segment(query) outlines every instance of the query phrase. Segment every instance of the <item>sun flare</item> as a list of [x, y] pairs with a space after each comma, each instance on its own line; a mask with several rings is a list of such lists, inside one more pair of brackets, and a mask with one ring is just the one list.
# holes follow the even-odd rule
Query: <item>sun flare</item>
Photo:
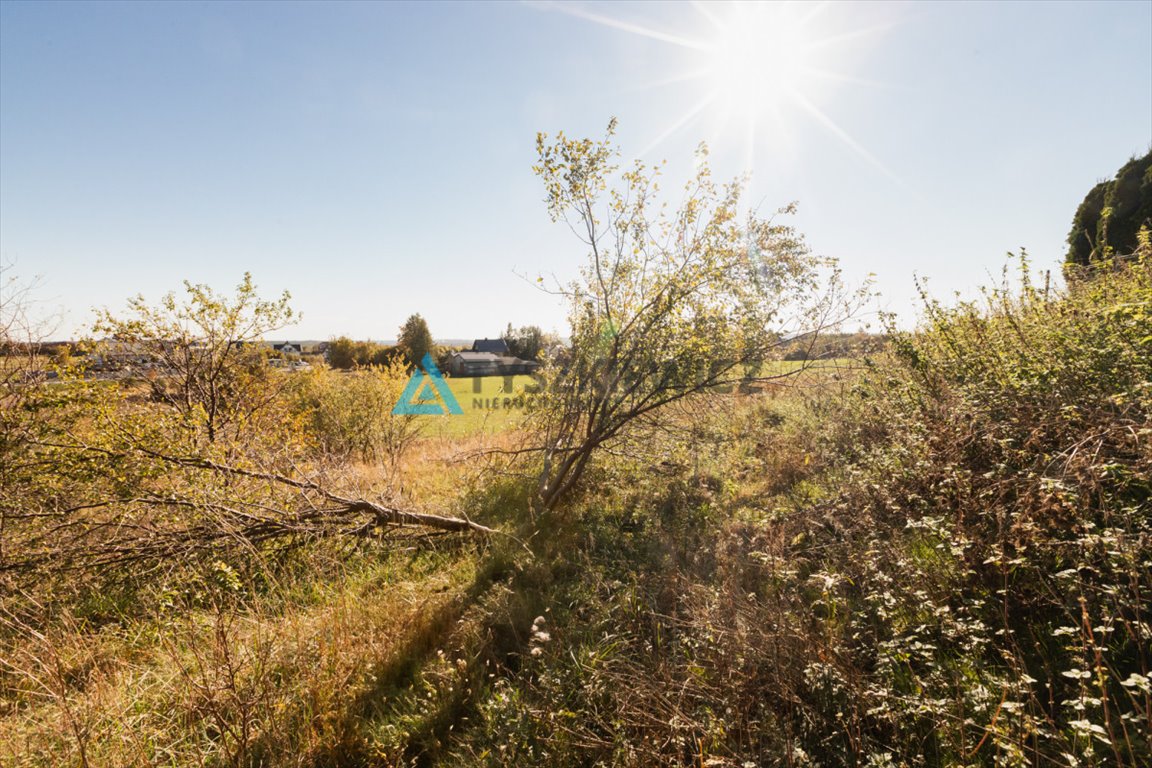
[[684, 50], [686, 70], [649, 84], [653, 88], [697, 84], [703, 91], [682, 114], [670, 120], [662, 131], [639, 153], [642, 157], [691, 124], [705, 119], [711, 126], [712, 140], [739, 138], [743, 142], [746, 167], [751, 169], [757, 144], [786, 148], [802, 123], [815, 123], [883, 173], [894, 178], [889, 170], [842, 127], [823, 108], [833, 87], [883, 86], [844, 72], [840, 54], [851, 41], [859, 41], [889, 27], [888, 23], [854, 29], [828, 22], [835, 14], [832, 3], [748, 2], [717, 3], [694, 0], [692, 4], [702, 21], [691, 33], [670, 31], [600, 13], [574, 3], [544, 6], [617, 31], [658, 41]]
[[786, 7], [771, 5], [737, 5], [727, 19], [714, 21], [718, 29], [715, 38], [708, 44], [710, 88], [719, 108], [734, 118], [755, 119], [784, 101], [802, 96], [809, 65], [807, 58], [810, 45], [804, 23], [786, 12]]

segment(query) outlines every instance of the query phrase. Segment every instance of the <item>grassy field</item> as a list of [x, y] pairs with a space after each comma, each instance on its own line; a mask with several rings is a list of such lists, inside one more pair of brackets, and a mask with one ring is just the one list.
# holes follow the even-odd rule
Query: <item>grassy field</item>
[[[521, 375], [508, 377], [495, 376], [466, 378], [446, 378], [448, 385], [463, 411], [463, 415], [420, 416], [424, 425], [423, 434], [430, 437], [449, 437], [476, 434], [494, 434], [519, 425], [532, 406], [532, 391], [538, 385], [531, 376]], [[860, 366], [860, 361], [846, 358], [814, 361], [773, 361], [765, 365], [760, 374], [767, 376], [794, 373], [798, 375], [796, 379], [788, 378], [787, 383], [798, 383], [801, 375], [834, 373]]]
[[444, 437], [459, 436], [481, 433], [493, 434], [518, 425], [523, 419], [532, 398], [525, 393], [536, 385], [531, 376], [515, 376], [509, 377], [492, 376], [471, 378], [446, 378], [448, 385], [464, 413], [459, 415], [424, 416], [420, 418], [423, 423], [423, 434], [432, 437]]

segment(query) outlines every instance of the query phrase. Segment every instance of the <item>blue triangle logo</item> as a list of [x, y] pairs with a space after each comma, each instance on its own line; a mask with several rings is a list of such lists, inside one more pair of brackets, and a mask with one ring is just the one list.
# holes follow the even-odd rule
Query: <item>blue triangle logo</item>
[[420, 366], [413, 373], [399, 399], [392, 411], [393, 415], [463, 415], [463, 411], [439, 370], [430, 354], [426, 352]]

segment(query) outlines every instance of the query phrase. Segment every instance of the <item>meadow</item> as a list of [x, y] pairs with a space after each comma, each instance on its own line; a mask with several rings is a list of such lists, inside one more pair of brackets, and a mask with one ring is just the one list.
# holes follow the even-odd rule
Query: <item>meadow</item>
[[[610, 143], [560, 137], [537, 145], [551, 213], [583, 216], [593, 256], [572, 296], [570, 340], [543, 375], [559, 382], [531, 413], [505, 406], [531, 379], [448, 379], [463, 416], [415, 416], [393, 411], [428, 344], [416, 343], [351, 369], [277, 370], [254, 342], [293, 317], [287, 298], [261, 300], [248, 274], [232, 298], [191, 282], [156, 308], [132, 299], [127, 316], [105, 311], [97, 328], [155, 362], [140, 375], [94, 380], [79, 360], [44, 360], [35, 344], [6, 345], [0, 398], [0, 766], [22, 768], [151, 766], [265, 768], [513, 766], [789, 766], [1148, 766], [1152, 757], [1152, 236], [1143, 229], [1135, 251], [1070, 272], [1066, 288], [1035, 275], [1024, 257], [975, 300], [943, 303], [922, 292], [921, 324], [909, 331], [893, 319], [850, 356], [809, 362], [784, 359], [856, 316], [868, 290], [849, 291], [789, 226], [770, 219], [738, 227], [739, 187], [716, 185], [700, 162], [693, 194], [673, 223], [644, 213], [653, 170], [624, 174], [629, 193], [610, 197], [633, 221], [615, 235], [644, 241], [604, 257], [587, 193], [612, 172]], [[671, 226], [686, 234], [665, 250], [645, 248]], [[30, 374], [48, 365], [60, 376], [49, 384]], [[785, 311], [801, 330], [780, 330]]]
[[445, 380], [464, 413], [459, 415], [427, 416], [420, 417], [422, 434], [429, 436], [461, 436], [478, 432], [495, 433], [514, 427], [521, 422], [529, 410], [532, 399], [531, 393], [539, 386], [532, 377], [523, 375], [506, 377], [496, 376], [461, 378], [447, 377]]
[[[422, 416], [417, 419], [421, 435], [428, 437], [442, 437], [463, 436], [479, 433], [496, 434], [519, 427], [533, 410], [538, 400], [538, 393], [545, 391], [545, 386], [531, 376], [518, 375], [509, 377], [495, 376], [464, 378], [445, 377], [445, 380], [463, 411], [463, 415]], [[829, 358], [809, 361], [772, 361], [757, 367], [754, 375], [769, 377], [795, 374], [797, 378], [815, 375], [827, 375], [850, 370], [858, 366], [858, 361], [847, 358]], [[789, 379], [788, 385], [799, 383]]]
[[[296, 439], [316, 472], [344, 494], [386, 493], [408, 507], [469, 516], [503, 531], [486, 537], [399, 529], [368, 539], [308, 534], [288, 546], [222, 547], [98, 569], [11, 568], [26, 520], [9, 515], [0, 630], [0, 762], [13, 766], [241, 765], [245, 766], [556, 765], [1037, 765], [1060, 753], [1087, 765], [1140, 765], [1148, 754], [1149, 484], [1149, 276], [1144, 261], [1103, 283], [1082, 285], [1065, 297], [993, 292], [986, 307], [928, 305], [929, 324], [914, 333], [897, 333], [881, 355], [816, 365], [778, 364], [805, 373], [756, 394], [711, 394], [687, 401], [659, 431], [599, 460], [586, 485], [560, 515], [531, 518], [532, 468], [493, 458], [492, 449], [519, 446], [525, 424], [478, 411], [423, 429], [396, 465], [344, 455], [325, 469], [294, 395], [276, 419], [279, 451]], [[173, 472], [136, 469], [135, 485], [184, 483]], [[138, 414], [106, 384], [97, 389], [100, 407]], [[460, 378], [449, 383], [464, 406], [478, 382]], [[479, 379], [482, 396], [504, 396], [502, 378]], [[58, 397], [38, 405], [40, 417], [76, 404]], [[234, 499], [254, 490], [235, 476], [224, 483]], [[71, 490], [63, 476], [45, 495]]]

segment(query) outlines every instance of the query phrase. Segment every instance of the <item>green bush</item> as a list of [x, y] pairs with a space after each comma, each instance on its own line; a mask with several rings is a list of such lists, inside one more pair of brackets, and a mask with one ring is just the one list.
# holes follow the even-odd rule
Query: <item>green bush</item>
[[1139, 230], [1152, 225], [1152, 150], [1142, 157], [1133, 157], [1118, 171], [1113, 179], [1102, 182], [1093, 187], [1079, 206], [1073, 218], [1073, 226], [1067, 238], [1069, 249], [1065, 259], [1067, 273], [1074, 274], [1080, 268], [1121, 255], [1129, 254], [1138, 247]]
[[393, 467], [419, 433], [420, 427], [417, 417], [410, 415], [394, 415], [392, 411], [409, 379], [406, 363], [400, 358], [394, 358], [386, 365], [348, 373], [338, 373], [325, 368], [317, 368], [307, 374], [299, 388], [297, 407], [305, 416], [306, 427], [321, 452], [337, 458], [356, 458], [365, 462], [384, 462]]
[[710, 490], [698, 471], [605, 469], [584, 499], [586, 542], [569, 548], [574, 574], [546, 643], [531, 643], [519, 673], [495, 686], [461, 745], [461, 764], [652, 765], [1145, 765], [1150, 763], [1152, 553], [1152, 449], [1152, 280], [1147, 246], [1138, 255], [1062, 292], [1029, 281], [988, 289], [981, 301], [948, 307], [926, 298], [925, 326], [912, 333], [893, 332], [892, 354], [871, 361], [862, 376], [846, 376], [807, 400], [789, 395], [730, 409], [721, 421], [694, 421], [696, 434], [727, 424], [726, 464], [712, 468], [725, 481]]
[[848, 480], [833, 503], [805, 513], [804, 529], [821, 553], [818, 563], [847, 619], [832, 623], [826, 609], [805, 611], [830, 633], [825, 651], [805, 663], [804, 686], [795, 692], [818, 724], [812, 736], [853, 721], [856, 740], [806, 742], [803, 747], [827, 760], [848, 760], [891, 747], [900, 760], [919, 754], [924, 764], [1004, 764], [1137, 765], [1149, 760], [1149, 627], [1145, 616], [1152, 597], [1152, 527], [1148, 514], [1152, 488], [1152, 267], [1146, 239], [1133, 260], [1103, 265], [1095, 277], [1061, 292], [1032, 283], [1022, 259], [1020, 286], [988, 289], [980, 301], [948, 307], [925, 297], [926, 323], [918, 332], [894, 335], [895, 365], [878, 370], [858, 388], [854, 414], [858, 427], [884, 425], [868, 450], [846, 467]]

